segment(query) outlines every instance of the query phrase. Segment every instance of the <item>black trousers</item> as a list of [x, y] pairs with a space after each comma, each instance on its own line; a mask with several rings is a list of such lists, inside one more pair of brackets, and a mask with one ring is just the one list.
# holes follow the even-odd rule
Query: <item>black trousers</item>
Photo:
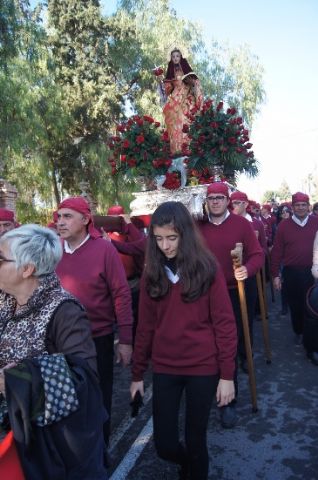
[[109, 444], [110, 431], [111, 409], [112, 402], [113, 380], [114, 349], [114, 334], [110, 334], [104, 336], [94, 337], [94, 341], [97, 354], [97, 366], [103, 398], [103, 402], [109, 416], [108, 420], [104, 424], [104, 438], [107, 448]]
[[[219, 379], [217, 375], [205, 376], [197, 376], [153, 374], [153, 408], [154, 442], [158, 454], [162, 459], [170, 461], [180, 465], [188, 465], [191, 480], [206, 480], [208, 476], [209, 461], [206, 438], [207, 428], [210, 410]], [[179, 438], [179, 415], [181, 398], [184, 391], [185, 395], [185, 448]]]
[[[255, 313], [257, 298], [257, 287], [256, 278], [257, 277], [253, 276], [246, 279], [244, 283], [245, 287], [245, 292], [247, 307], [248, 319], [251, 342], [251, 345], [253, 345], [253, 325]], [[238, 288], [229, 289], [229, 293], [234, 313], [236, 320], [238, 336], [238, 356], [243, 359], [247, 358], [246, 357], [245, 345], [243, 328]]]
[[306, 294], [311, 285], [314, 283], [314, 279], [311, 273], [311, 267], [293, 267], [285, 266], [282, 271], [283, 281], [285, 285], [287, 300], [290, 312], [293, 330], [295, 334], [303, 334], [306, 312], [305, 302], [306, 300]]

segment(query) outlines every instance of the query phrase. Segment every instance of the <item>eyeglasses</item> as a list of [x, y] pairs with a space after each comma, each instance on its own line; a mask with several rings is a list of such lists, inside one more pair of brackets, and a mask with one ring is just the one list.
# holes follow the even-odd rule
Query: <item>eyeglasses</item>
[[208, 196], [207, 199], [208, 200], [212, 202], [213, 201], [224, 201], [227, 197], [223, 195], [218, 195], [216, 196]]
[[240, 206], [243, 202], [238, 200], [234, 200], [233, 202], [232, 200], [232, 205], [236, 206]]
[[3, 257], [0, 257], [0, 264], [4, 262], [15, 262], [15, 260], [11, 259], [7, 259]]

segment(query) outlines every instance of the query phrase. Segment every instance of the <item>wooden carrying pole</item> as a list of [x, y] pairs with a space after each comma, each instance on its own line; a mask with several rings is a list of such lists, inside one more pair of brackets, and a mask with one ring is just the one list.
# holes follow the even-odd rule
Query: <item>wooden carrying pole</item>
[[[237, 280], [241, 312], [243, 329], [247, 362], [248, 371], [251, 396], [252, 404], [252, 410], [254, 413], [258, 411], [257, 404], [256, 383], [253, 360], [249, 328], [248, 321], [248, 317], [246, 299], [245, 292], [244, 281], [240, 280]], [[234, 270], [242, 265], [242, 257], [243, 245], [240, 243], [236, 243], [235, 249], [231, 251]]]
[[268, 319], [267, 319], [264, 300], [264, 296], [262, 284], [262, 281], [260, 272], [257, 272], [256, 277], [258, 294], [260, 310], [262, 325], [263, 336], [265, 349], [266, 361], [267, 364], [270, 364], [272, 360], [271, 353], [269, 337]]

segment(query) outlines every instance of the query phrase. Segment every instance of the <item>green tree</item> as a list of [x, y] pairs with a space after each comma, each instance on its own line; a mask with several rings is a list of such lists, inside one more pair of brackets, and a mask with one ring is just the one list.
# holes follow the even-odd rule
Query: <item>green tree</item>
[[290, 200], [291, 198], [292, 193], [291, 192], [288, 184], [286, 180], [284, 180], [278, 190], [277, 195], [279, 198], [281, 202]]
[[279, 196], [278, 191], [272, 190], [268, 190], [264, 192], [262, 199], [262, 203], [270, 203], [272, 199], [276, 199]]

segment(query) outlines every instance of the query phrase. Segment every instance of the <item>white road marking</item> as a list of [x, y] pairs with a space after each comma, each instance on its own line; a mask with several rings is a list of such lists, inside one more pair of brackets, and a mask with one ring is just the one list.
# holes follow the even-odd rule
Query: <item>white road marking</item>
[[123, 459], [114, 472], [110, 478], [110, 480], [126, 480], [127, 476], [134, 466], [138, 458], [149, 441], [153, 433], [152, 416], [150, 418], [128, 451]]
[[[134, 422], [136, 420], [130, 416], [130, 411], [129, 411], [111, 436], [110, 440], [110, 444], [109, 453], [110, 453], [114, 450], [116, 446], [123, 436]], [[149, 386], [146, 390], [143, 401], [144, 402], [144, 406], [149, 402], [152, 397], [152, 385], [149, 385]]]

